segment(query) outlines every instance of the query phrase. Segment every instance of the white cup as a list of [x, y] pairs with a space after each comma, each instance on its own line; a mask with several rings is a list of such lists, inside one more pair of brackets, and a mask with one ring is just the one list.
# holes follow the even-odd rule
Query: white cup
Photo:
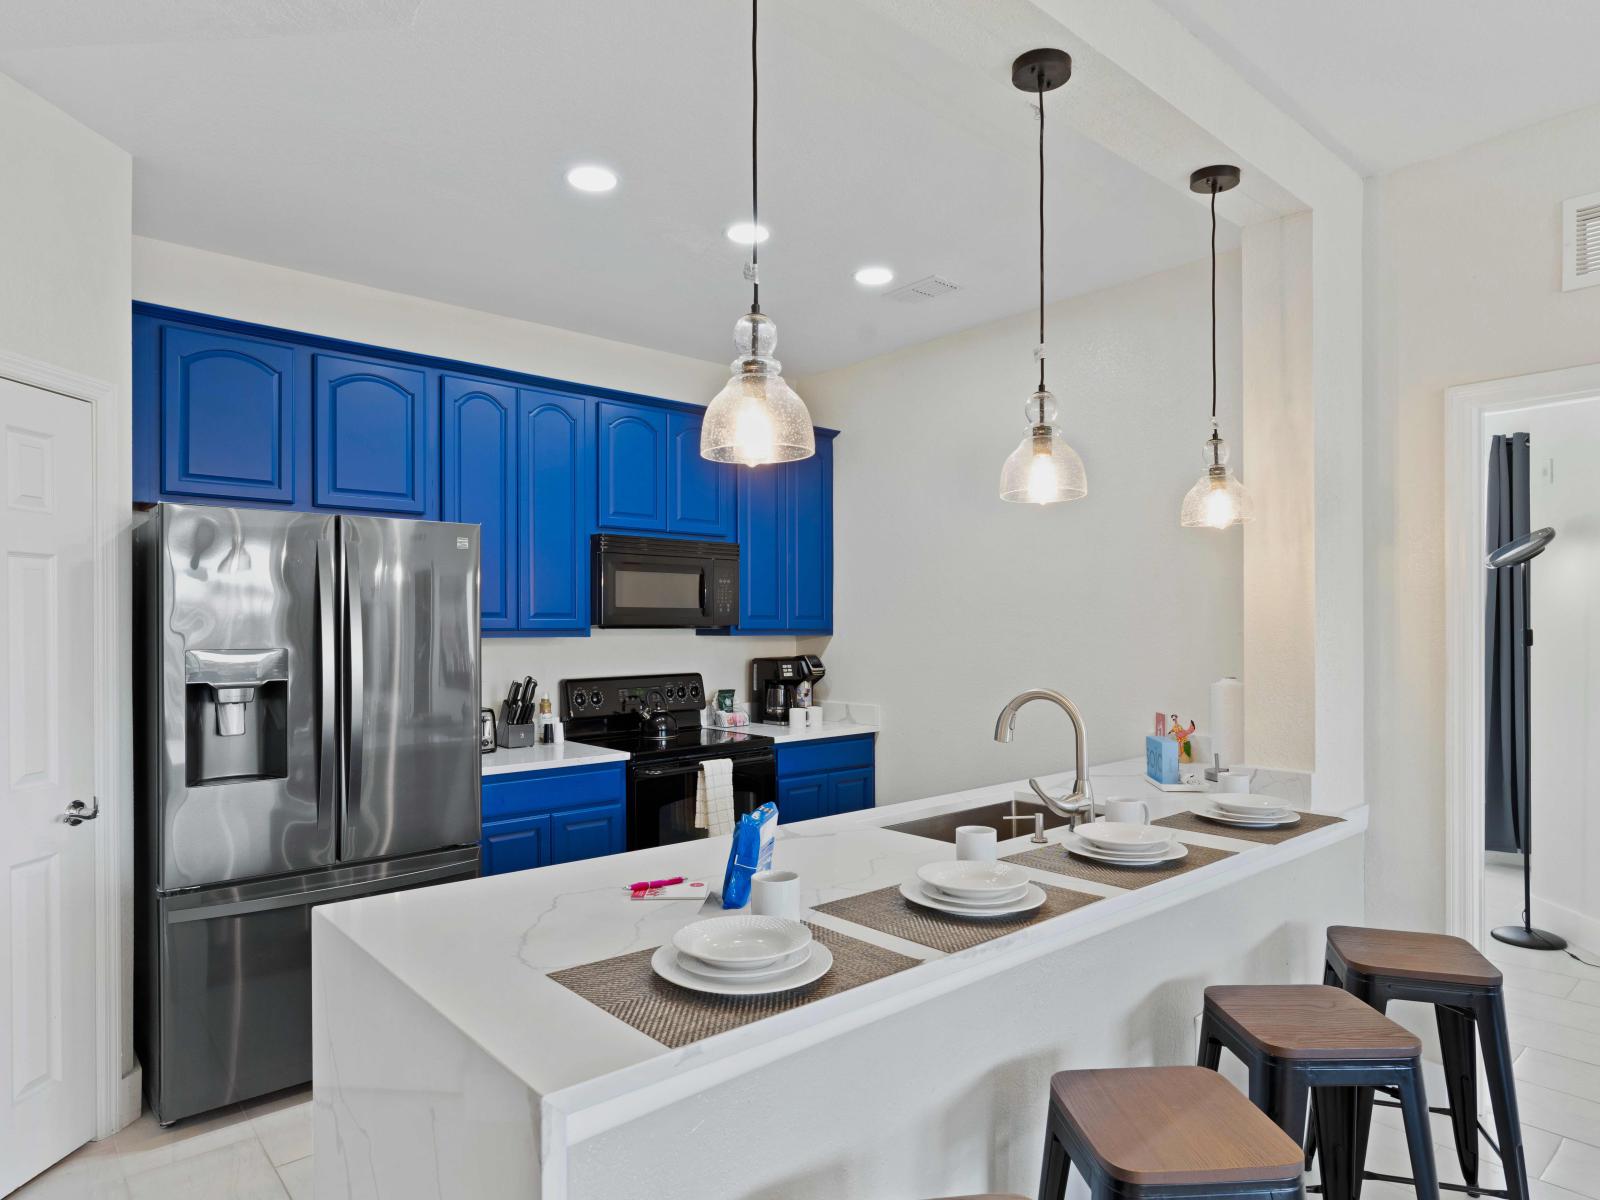
[[821, 731], [823, 724], [823, 708], [819, 705], [814, 705], [804, 710], [806, 717], [806, 725], [808, 730]]
[[1230, 771], [1219, 775], [1213, 786], [1212, 790], [1217, 792], [1237, 794], [1249, 794], [1251, 778], [1249, 772], [1234, 772]]
[[994, 861], [997, 857], [997, 832], [993, 827], [978, 825], [959, 826], [956, 831], [956, 851], [958, 860], [971, 861]]
[[800, 916], [800, 887], [798, 875], [793, 871], [769, 870], [755, 873], [751, 880], [750, 912], [754, 914], [798, 920]]
[[789, 708], [788, 719], [789, 726], [793, 730], [801, 730], [806, 729], [808, 724], [807, 709], [796, 707]]
[[1125, 798], [1109, 798], [1100, 803], [1105, 821], [1138, 824], [1148, 824], [1150, 820], [1149, 805], [1143, 800]]

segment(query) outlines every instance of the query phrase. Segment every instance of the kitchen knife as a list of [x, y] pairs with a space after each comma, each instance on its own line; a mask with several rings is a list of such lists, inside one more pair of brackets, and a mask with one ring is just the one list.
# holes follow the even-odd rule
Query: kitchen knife
[[537, 681], [529, 674], [524, 680], [521, 691], [521, 701], [516, 724], [523, 725], [528, 724], [534, 715], [534, 708], [536, 701], [536, 695]]
[[503, 721], [507, 726], [517, 724], [517, 715], [519, 710], [522, 691], [522, 685], [520, 681], [513, 681], [509, 688], [503, 711]]

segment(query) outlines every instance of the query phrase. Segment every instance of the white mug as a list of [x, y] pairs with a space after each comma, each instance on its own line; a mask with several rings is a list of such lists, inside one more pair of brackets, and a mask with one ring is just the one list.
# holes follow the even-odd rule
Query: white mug
[[1111, 822], [1120, 822], [1136, 824], [1148, 824], [1150, 820], [1149, 806], [1145, 801], [1125, 798], [1111, 798], [1100, 803], [1105, 820]]
[[750, 911], [754, 914], [798, 920], [800, 916], [800, 888], [798, 875], [791, 871], [769, 870], [755, 873], [751, 879]]
[[796, 730], [804, 730], [808, 725], [807, 709], [798, 707], [790, 707], [788, 715], [788, 722], [791, 729]]
[[980, 825], [959, 826], [956, 831], [956, 851], [958, 860], [969, 861], [994, 861], [997, 857], [997, 831], [992, 827]]
[[806, 725], [808, 730], [821, 731], [823, 724], [823, 711], [821, 705], [814, 705], [804, 710], [806, 715]]
[[1247, 772], [1239, 772], [1229, 771], [1219, 775], [1211, 790], [1224, 793], [1247, 794], [1250, 790], [1251, 775]]

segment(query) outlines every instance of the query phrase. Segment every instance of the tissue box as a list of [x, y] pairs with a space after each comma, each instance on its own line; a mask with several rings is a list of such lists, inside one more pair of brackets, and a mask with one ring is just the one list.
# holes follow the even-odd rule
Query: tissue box
[[1179, 744], [1171, 738], [1146, 735], [1146, 774], [1153, 781], [1163, 784], [1180, 784]]

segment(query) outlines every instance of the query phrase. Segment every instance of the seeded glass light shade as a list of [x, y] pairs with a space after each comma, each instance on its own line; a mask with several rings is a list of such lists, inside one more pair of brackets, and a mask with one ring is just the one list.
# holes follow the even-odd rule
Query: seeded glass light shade
[[732, 377], [708, 406], [702, 424], [700, 455], [706, 459], [750, 466], [803, 459], [815, 454], [814, 432], [806, 405], [781, 377], [781, 364], [771, 355], [776, 343], [775, 325], [762, 313], [748, 313], [735, 324], [735, 342], [740, 356], [732, 364]]
[[1253, 501], [1249, 493], [1227, 465], [1229, 454], [1227, 444], [1214, 434], [1206, 443], [1205, 453], [1206, 471], [1185, 496], [1181, 511], [1181, 524], [1185, 527], [1224, 529], [1254, 519]]
[[1039, 391], [1031, 397], [1025, 409], [1028, 428], [1021, 441], [1003, 465], [999, 494], [1004, 501], [1042, 505], [1081, 498], [1087, 494], [1086, 473], [1081, 459], [1055, 426], [1057, 407], [1054, 397], [1047, 391]]

